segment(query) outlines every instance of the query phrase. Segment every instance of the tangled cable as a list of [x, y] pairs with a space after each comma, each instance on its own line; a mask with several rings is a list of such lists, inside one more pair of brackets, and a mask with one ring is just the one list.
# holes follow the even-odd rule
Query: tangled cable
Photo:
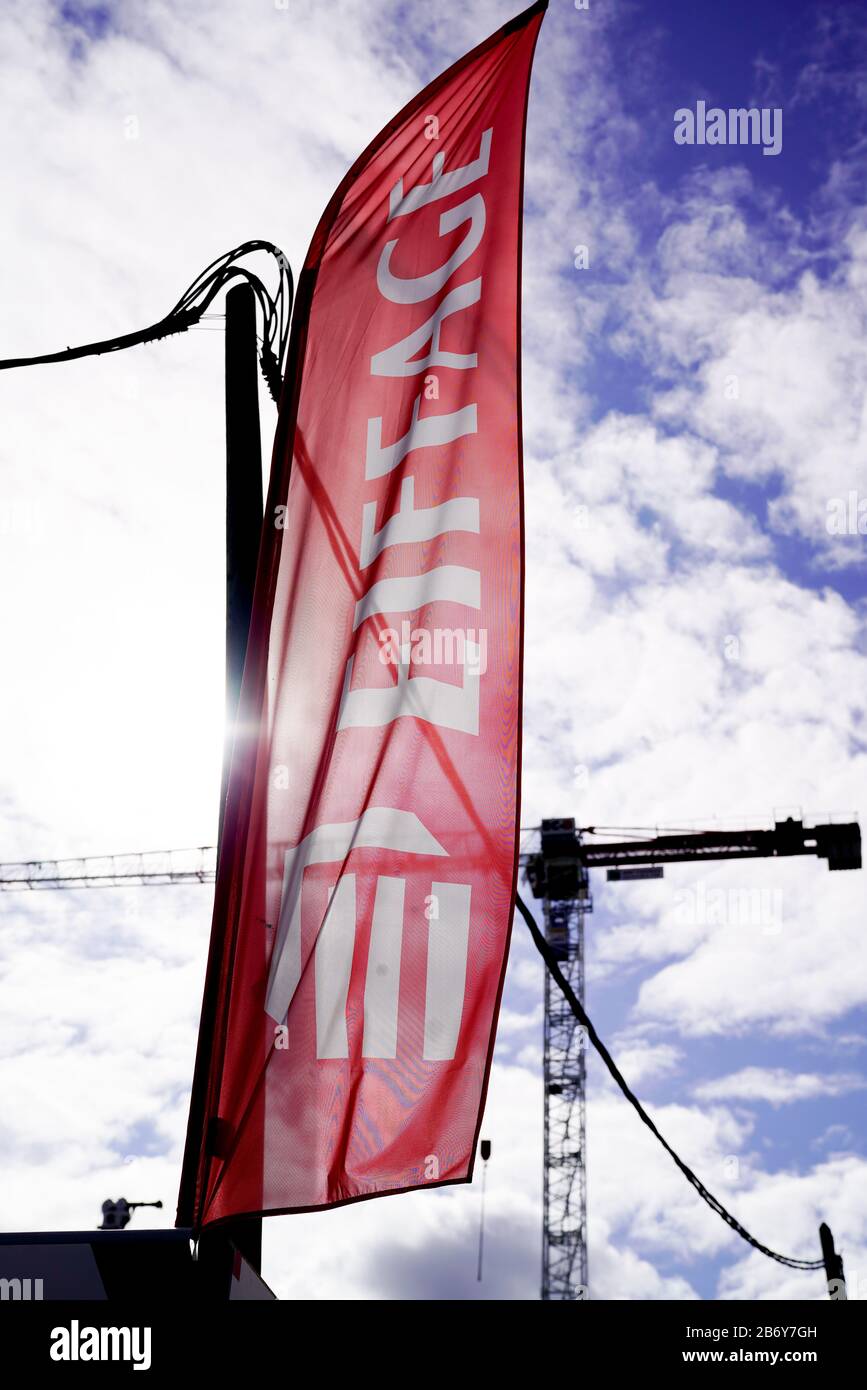
[[[0, 370], [65, 361], [116, 351], [186, 331], [199, 321], [215, 298], [233, 279], [244, 279], [253, 289], [262, 314], [263, 329], [260, 353], [260, 363], [264, 379], [275, 402], [279, 401], [288, 350], [289, 330], [294, 293], [293, 279], [287, 257], [278, 247], [267, 241], [251, 240], [217, 258], [193, 282], [166, 316], [150, 327], [113, 338], [32, 357], [0, 360]], [[259, 276], [238, 262], [244, 257], [257, 252], [267, 252], [278, 264], [278, 287], [273, 297]]]

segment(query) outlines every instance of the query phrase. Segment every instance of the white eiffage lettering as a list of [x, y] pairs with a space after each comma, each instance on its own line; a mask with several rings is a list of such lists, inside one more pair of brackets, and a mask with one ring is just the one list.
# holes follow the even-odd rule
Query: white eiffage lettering
[[[376, 376], [397, 377], [414, 376], [426, 371], [431, 367], [449, 367], [464, 371], [478, 366], [477, 353], [457, 353], [442, 349], [440, 343], [443, 324], [448, 317], [472, 306], [480, 300], [482, 282], [480, 277], [454, 288], [444, 297], [428, 320], [394, 345], [374, 355], [371, 359], [371, 373]], [[430, 343], [430, 351], [419, 361], [411, 360]]]
[[[464, 373], [478, 367], [478, 353], [448, 350], [441, 345], [444, 326], [481, 301], [482, 275], [449, 287], [449, 282], [482, 243], [488, 218], [483, 190], [474, 188], [464, 200], [440, 213], [437, 235], [443, 237], [466, 224], [467, 230], [458, 247], [435, 270], [413, 277], [398, 274], [400, 234], [385, 241], [376, 271], [378, 290], [388, 302], [409, 306], [435, 301], [425, 320], [399, 340], [371, 355], [371, 376], [398, 380], [426, 374], [431, 368], [449, 368]], [[462, 688], [411, 672], [408, 665], [398, 664], [396, 684], [385, 689], [350, 686], [356, 666], [354, 654], [348, 658], [338, 728], [381, 727], [407, 716], [477, 737], [479, 730], [478, 652], [475, 669], [466, 673]], [[415, 507], [415, 476], [402, 478], [399, 509], [377, 526], [378, 501], [363, 504], [359, 553], [360, 570], [364, 571], [392, 547], [421, 542], [454, 533], [481, 534], [479, 498], [468, 496], [446, 498], [431, 507]], [[376, 580], [356, 603], [353, 632], [374, 615], [411, 613], [432, 602], [448, 602], [481, 609], [481, 573], [466, 566], [444, 565], [418, 575]], [[410, 454], [435, 449], [478, 433], [477, 403], [421, 417], [422, 393], [412, 399], [408, 430], [389, 444], [383, 441], [383, 417], [368, 419], [364, 475], [367, 482], [383, 478], [402, 465]], [[478, 156], [465, 166], [446, 170], [444, 151], [433, 156], [430, 181], [406, 191], [401, 178], [390, 194], [389, 221], [406, 217], [436, 201], [480, 183], [489, 171], [492, 139], [490, 128], [481, 135]]]
[[376, 614], [414, 611], [436, 600], [445, 600], [476, 608], [480, 607], [480, 575], [478, 571], [462, 566], [442, 565], [418, 575], [388, 578], [375, 582], [356, 604], [353, 626], [354, 631], [368, 618]]
[[[439, 381], [427, 375], [432, 367], [460, 372], [462, 400], [472, 393], [465, 385], [478, 365], [478, 353], [445, 347], [484, 293], [481, 274], [454, 285], [453, 279], [483, 243], [488, 219], [483, 187], [490, 164], [492, 129], [481, 135], [478, 155], [464, 166], [446, 170], [444, 152], [433, 155], [430, 181], [405, 190], [403, 177], [391, 188], [388, 224], [395, 224], [378, 257], [375, 282], [384, 300], [396, 306], [429, 306], [408, 318], [406, 333], [370, 356], [370, 377], [396, 383], [424, 376], [400, 416], [403, 433], [385, 441], [382, 416], [368, 418], [363, 476], [368, 483], [388, 478], [412, 456], [423, 466], [435, 450], [478, 434], [478, 407], [475, 401], [421, 416], [422, 402], [439, 401]], [[266, 991], [266, 1013], [282, 1028], [308, 962], [302, 951], [302, 899], [306, 867], [336, 864], [338, 874], [312, 939], [317, 1059], [343, 1059], [349, 1056], [348, 1004], [357, 934], [357, 872], [347, 871], [347, 860], [355, 850], [380, 849], [407, 856], [448, 858], [447, 852], [413, 812], [378, 806], [366, 809], [357, 820], [318, 826], [285, 854], [281, 902]], [[461, 684], [415, 673], [408, 644], [402, 644], [395, 679], [384, 688], [352, 685], [358, 647], [347, 657], [337, 730], [385, 727], [404, 717], [475, 737], [480, 733], [480, 678], [484, 668], [480, 644], [468, 638], [461, 646]], [[426, 912], [427, 950], [422, 1056], [427, 1061], [448, 1061], [456, 1055], [465, 996], [472, 885], [435, 880], [425, 901], [436, 903], [436, 912]], [[406, 879], [393, 873], [377, 876], [364, 983], [362, 1055], [371, 1058], [396, 1058], [406, 887]], [[361, 575], [391, 549], [454, 534], [481, 534], [480, 498], [466, 495], [438, 498], [432, 506], [416, 507], [416, 476], [401, 478], [399, 504], [389, 517], [382, 514], [382, 498], [363, 503], [359, 555]], [[463, 564], [441, 564], [414, 574], [373, 577], [356, 601], [352, 629], [359, 644], [367, 619], [413, 614], [433, 603], [457, 604], [478, 612], [481, 608], [481, 571]], [[467, 197], [442, 211], [435, 226], [439, 239], [465, 228], [460, 244], [434, 269], [419, 275], [401, 275], [400, 236], [417, 229], [399, 220], [467, 188]]]
[[363, 688], [351, 691], [352, 658], [347, 668], [338, 719], [338, 730], [353, 727], [379, 728], [402, 716], [412, 716], [425, 722], [460, 732], [477, 735], [479, 730], [480, 680], [482, 670], [481, 647], [470, 639], [464, 639], [463, 685], [457, 686], [426, 676], [411, 675], [411, 646], [401, 643], [399, 660], [396, 665], [397, 683], [381, 688]]
[[470, 257], [480, 244], [485, 226], [485, 205], [482, 196], [477, 194], [465, 202], [446, 211], [440, 216], [439, 233], [443, 237], [467, 220], [471, 223], [469, 231], [460, 246], [441, 267], [425, 275], [405, 278], [394, 275], [390, 269], [390, 261], [398, 242], [397, 238], [387, 242], [382, 252], [377, 270], [377, 285], [384, 297], [396, 304], [414, 304], [427, 300], [440, 291], [454, 272]]
[[445, 151], [434, 154], [432, 161], [432, 182], [427, 185], [416, 185], [408, 194], [404, 195], [403, 178], [399, 179], [390, 196], [390, 220], [398, 216], [404, 216], [436, 200], [451, 195], [488, 174], [492, 139], [492, 128], [482, 133], [479, 157], [468, 165], [453, 171], [444, 172]]
[[[266, 1012], [279, 1024], [284, 1022], [303, 972], [301, 917], [304, 870], [311, 864], [344, 863], [352, 850], [376, 848], [407, 854], [448, 858], [446, 851], [413, 813], [389, 808], [369, 808], [358, 820], [321, 826], [285, 854], [281, 907], [266, 994]], [[451, 1060], [457, 1046], [465, 992], [471, 899], [471, 885], [432, 882], [431, 895], [438, 903], [438, 914], [429, 918], [423, 1056], [426, 1061]], [[317, 1059], [348, 1058], [347, 1002], [356, 942], [356, 874], [344, 872], [329, 892], [326, 909], [316, 934], [313, 951]], [[396, 1057], [400, 967], [404, 914], [405, 879], [379, 874], [376, 884], [371, 934], [365, 978], [362, 1056], [390, 1059]]]
[[460, 438], [477, 433], [477, 411], [474, 403], [454, 412], [419, 418], [422, 396], [418, 395], [413, 402], [410, 428], [404, 436], [388, 446], [382, 445], [382, 417], [368, 419], [365, 476], [368, 481], [384, 476], [400, 465], [409, 452], [419, 449], [446, 445]]
[[479, 499], [467, 497], [455, 498], [430, 508], [414, 508], [414, 479], [411, 475], [402, 480], [399, 508], [386, 522], [380, 530], [376, 529], [376, 502], [365, 503], [363, 510], [360, 567], [364, 570], [387, 546], [428, 540], [451, 531], [479, 532]]

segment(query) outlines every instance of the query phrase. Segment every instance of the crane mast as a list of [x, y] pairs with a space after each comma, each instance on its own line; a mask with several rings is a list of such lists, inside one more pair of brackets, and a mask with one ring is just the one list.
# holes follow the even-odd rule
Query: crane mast
[[[826, 859], [830, 871], [861, 868], [861, 830], [855, 821], [806, 826], [792, 817], [775, 823], [773, 829], [691, 832], [604, 842], [585, 842], [592, 830], [578, 832], [573, 818], [542, 820], [539, 851], [520, 856], [534, 898], [541, 900], [545, 935], [569, 984], [583, 1006], [585, 998], [584, 916], [592, 910], [589, 869], [606, 867], [610, 882], [661, 876], [666, 863], [768, 858], [810, 855]], [[541, 1300], [580, 1301], [588, 1298], [586, 1123], [586, 1037], [551, 974], [546, 971], [543, 1064], [544, 1118], [542, 1261]]]

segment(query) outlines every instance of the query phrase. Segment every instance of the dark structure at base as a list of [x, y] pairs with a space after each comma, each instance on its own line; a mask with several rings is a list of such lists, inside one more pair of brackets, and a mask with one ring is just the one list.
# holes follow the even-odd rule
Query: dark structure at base
[[194, 1256], [190, 1230], [52, 1232], [0, 1234], [0, 1301], [91, 1301], [138, 1300], [156, 1302], [175, 1300], [214, 1302], [275, 1300], [273, 1293], [222, 1232], [205, 1233]]

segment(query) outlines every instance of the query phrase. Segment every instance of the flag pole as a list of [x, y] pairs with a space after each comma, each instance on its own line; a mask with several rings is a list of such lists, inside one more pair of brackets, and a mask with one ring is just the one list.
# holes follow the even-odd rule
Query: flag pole
[[[242, 283], [229, 290], [226, 296], [225, 367], [226, 459], [226, 722], [219, 820], [218, 859], [222, 836], [235, 721], [237, 716], [251, 617], [264, 504], [263, 499], [255, 294], [250, 284]], [[224, 1232], [257, 1273], [261, 1273], [262, 1217], [230, 1223]]]
[[231, 288], [226, 295], [225, 370], [226, 452], [226, 738], [224, 748], [219, 827], [220, 843], [222, 836], [234, 724], [237, 715], [251, 616], [263, 512], [263, 499], [259, 408], [255, 294], [251, 286], [245, 283]]
[[[230, 289], [226, 295], [225, 358], [226, 481], [226, 717], [219, 816], [218, 865], [222, 840], [228, 779], [252, 609], [263, 509], [255, 293], [245, 282]], [[218, 999], [218, 958], [212, 941], [204, 990], [178, 1210], [178, 1225], [193, 1225], [196, 1174], [201, 1143], [206, 1142], [208, 1070]], [[262, 1218], [248, 1218], [202, 1233], [199, 1243], [199, 1261], [223, 1269], [230, 1241], [256, 1271], [261, 1272]]]

